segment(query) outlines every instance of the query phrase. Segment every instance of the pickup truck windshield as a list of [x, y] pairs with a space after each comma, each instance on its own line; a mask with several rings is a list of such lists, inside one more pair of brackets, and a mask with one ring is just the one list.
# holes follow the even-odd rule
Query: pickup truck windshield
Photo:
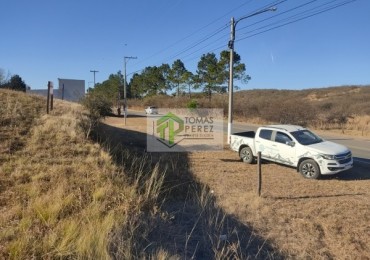
[[305, 145], [309, 145], [319, 143], [324, 141], [319, 137], [313, 133], [308, 130], [299, 130], [301, 131], [297, 131], [291, 132], [291, 133], [300, 144]]

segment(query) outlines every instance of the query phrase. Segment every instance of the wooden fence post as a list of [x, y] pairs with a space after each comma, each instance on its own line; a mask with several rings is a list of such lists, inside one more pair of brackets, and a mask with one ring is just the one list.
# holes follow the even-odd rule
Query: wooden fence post
[[49, 80], [48, 82], [47, 97], [47, 114], [49, 114], [49, 109], [50, 97], [50, 93], [51, 83]]
[[262, 180], [261, 165], [261, 152], [258, 152], [257, 162], [258, 166], [258, 194], [259, 198], [261, 196]]
[[52, 112], [53, 108], [53, 82], [50, 82], [50, 109]]

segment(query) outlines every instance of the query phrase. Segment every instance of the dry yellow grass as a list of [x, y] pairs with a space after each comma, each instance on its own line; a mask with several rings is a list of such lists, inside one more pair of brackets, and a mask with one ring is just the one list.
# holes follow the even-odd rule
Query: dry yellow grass
[[[264, 124], [276, 123], [305, 125], [313, 129], [332, 130], [353, 135], [366, 137], [370, 135], [369, 117], [370, 113], [369, 101], [370, 97], [370, 86], [341, 86], [335, 87], [300, 90], [286, 90], [268, 89], [239, 91], [235, 93], [234, 98], [233, 109], [234, 119], [247, 123]], [[129, 100], [129, 107], [138, 109], [143, 111], [145, 105], [155, 105], [161, 108], [186, 108], [190, 101], [194, 99], [200, 108], [215, 108], [224, 109], [225, 117], [228, 110], [228, 94], [214, 94], [211, 102], [200, 93], [192, 95], [192, 99], [187, 96], [183, 96], [176, 98], [162, 95], [149, 97], [138, 100]]]
[[[159, 210], [161, 218], [154, 221], [152, 225], [156, 226], [147, 237], [148, 245], [147, 251], [157, 253], [164, 249], [167, 254], [175, 258], [218, 259], [253, 259], [257, 258], [268, 259], [279, 259], [283, 258], [270, 245], [251, 230], [248, 226], [244, 225], [217, 205], [214, 195], [210, 190], [207, 184], [203, 184], [196, 179], [189, 164], [189, 153], [151, 153], [147, 154], [153, 162], [159, 162], [159, 167], [167, 172], [164, 181], [163, 191], [165, 198]], [[116, 117], [109, 117], [104, 120], [105, 125], [102, 130], [105, 137], [111, 139], [111, 143], [120, 144], [128, 147], [133, 146], [139, 149], [134, 150], [139, 152], [146, 142], [146, 118], [133, 116], [127, 119], [126, 127], [122, 118]]]
[[[22, 108], [24, 99], [30, 103], [36, 99], [21, 93], [0, 91], [1, 98], [13, 112], [10, 121], [12, 128], [24, 133], [21, 147], [0, 153], [1, 160], [0, 169], [0, 258], [12, 259], [55, 258], [110, 259], [114, 256], [121, 258], [133, 258], [141, 246], [141, 233], [137, 234], [142, 224], [135, 220], [145, 212], [149, 219], [161, 186], [161, 180], [158, 170], [133, 168], [128, 169], [115, 165], [110, 154], [98, 144], [86, 139], [79, 125], [79, 118], [83, 117], [81, 105], [55, 100], [55, 109], [49, 115], [31, 112], [27, 114], [33, 123], [25, 126], [21, 124], [23, 110], [11, 104], [20, 102]], [[1, 132], [8, 132], [9, 125], [7, 120], [2, 120]], [[134, 160], [128, 155], [121, 160]], [[145, 159], [136, 158], [135, 160], [145, 163]], [[131, 169], [131, 177], [127, 176]], [[6, 138], [0, 144], [6, 143]]]
[[[61, 115], [44, 115], [39, 119], [23, 149], [14, 154], [1, 168], [1, 176], [8, 179], [8, 183], [1, 195], [6, 197], [4, 212], [1, 216], [1, 236], [3, 255], [12, 258], [45, 257], [58, 256], [62, 257], [71, 256], [95, 256], [107, 259], [108, 255], [107, 249], [109, 234], [116, 222], [107, 206], [114, 200], [120, 201], [124, 205], [125, 198], [120, 196], [111, 198], [112, 193], [118, 193], [107, 177], [117, 171], [110, 161], [109, 156], [97, 146], [84, 141], [78, 130], [76, 117], [69, 110], [64, 110]], [[98, 190], [105, 203], [96, 203], [94, 195]], [[96, 227], [102, 232], [105, 236], [95, 233]], [[118, 207], [115, 210], [124, 212], [124, 208]], [[102, 193], [103, 186], [106, 192]]]
[[0, 163], [13, 153], [19, 149], [24, 145], [25, 138], [28, 133], [28, 130], [32, 127], [35, 118], [40, 114], [43, 107], [43, 102], [41, 98], [24, 95], [20, 95], [16, 92], [5, 89], [0, 91]]
[[[257, 177], [256, 166], [240, 163], [236, 153], [230, 151], [169, 154], [144, 154], [146, 118], [128, 118], [128, 125], [124, 127], [122, 118], [107, 118], [99, 139], [112, 149], [103, 149], [101, 145], [87, 140], [79, 125], [79, 119], [84, 116], [80, 106], [66, 102], [56, 101], [54, 111], [49, 115], [43, 114], [41, 106], [36, 114], [31, 108], [29, 115], [35, 115], [25, 128], [19, 124], [21, 110], [6, 101], [7, 106], [12, 108], [0, 125], [0, 132], [9, 134], [9, 124], [20, 137], [18, 146], [9, 146], [7, 137], [0, 140], [0, 146], [5, 148], [0, 154], [0, 258], [22, 259], [38, 258], [128, 259], [137, 258], [168, 259], [199, 258], [230, 259], [285, 259], [370, 259], [370, 203], [369, 180], [355, 181], [332, 177], [316, 181], [305, 180], [292, 169], [274, 164], [263, 164], [263, 177], [262, 198], [256, 195]], [[6, 95], [0, 100], [35, 100], [14, 93], [0, 91], [0, 95]]]
[[326, 124], [328, 125], [322, 127], [321, 129], [331, 129], [331, 131], [352, 136], [365, 137], [369, 137], [370, 135], [370, 115], [356, 115], [349, 119], [343, 126], [339, 126], [334, 124]]
[[[220, 208], [208, 216], [209, 223], [214, 227], [220, 224], [218, 230], [227, 221], [221, 220], [227, 216], [233, 216], [242, 224], [239, 229], [246, 228], [265, 241], [266, 251], [262, 258], [266, 257], [273, 259], [285, 258], [296, 259], [370, 259], [370, 180], [348, 180], [340, 178], [347, 173], [318, 180], [308, 180], [303, 178], [293, 169], [271, 163], [266, 163], [262, 165], [263, 176], [262, 197], [257, 197], [257, 185], [258, 181], [257, 166], [245, 164], [240, 161], [236, 153], [227, 149], [221, 152], [194, 152], [186, 155], [187, 168], [199, 182], [207, 188], [210, 192], [198, 196], [200, 205], [205, 201], [215, 199], [216, 207]], [[145, 130], [145, 118], [128, 119], [129, 129]], [[105, 121], [113, 126], [122, 127], [118, 118]], [[233, 257], [244, 258], [247, 254], [243, 245], [239, 245], [238, 250], [244, 253]], [[226, 236], [234, 234], [235, 229], [225, 231]], [[219, 210], [224, 212], [217, 218]], [[216, 251], [215, 257], [222, 251]]]
[[[370, 216], [370, 203], [369, 180], [355, 181], [343, 181], [334, 177], [318, 181], [311, 181], [304, 179], [293, 169], [273, 164], [263, 164], [263, 195], [261, 199], [256, 195], [258, 179], [256, 165], [250, 165], [244, 164], [237, 160], [237, 155], [231, 151], [225, 151], [221, 153], [194, 153], [190, 156], [191, 168], [199, 179], [213, 189], [220, 205], [228, 212], [234, 214], [243, 222], [251, 225], [264, 237], [272, 241], [286, 256], [303, 259], [368, 259], [370, 255]], [[209, 168], [217, 164], [217, 170], [210, 172]]]

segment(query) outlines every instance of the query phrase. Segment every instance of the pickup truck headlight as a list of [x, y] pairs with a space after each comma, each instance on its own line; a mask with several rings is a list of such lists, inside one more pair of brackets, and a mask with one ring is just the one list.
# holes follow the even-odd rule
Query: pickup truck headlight
[[321, 154], [321, 157], [327, 160], [334, 160], [335, 159], [335, 155]]

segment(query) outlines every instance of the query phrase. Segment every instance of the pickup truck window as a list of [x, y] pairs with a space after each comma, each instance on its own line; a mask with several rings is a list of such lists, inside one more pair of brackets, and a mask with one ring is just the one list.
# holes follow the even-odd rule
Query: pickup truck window
[[263, 139], [271, 140], [272, 130], [270, 130], [262, 129], [260, 132], [259, 137]]
[[275, 141], [280, 143], [287, 144], [285, 143], [290, 142], [293, 140], [286, 134], [281, 132], [277, 132], [276, 134]]
[[317, 136], [313, 133], [308, 130], [301, 130], [299, 131], [290, 132], [296, 139], [300, 144], [305, 145], [309, 145], [319, 143], [324, 141], [319, 137]]

